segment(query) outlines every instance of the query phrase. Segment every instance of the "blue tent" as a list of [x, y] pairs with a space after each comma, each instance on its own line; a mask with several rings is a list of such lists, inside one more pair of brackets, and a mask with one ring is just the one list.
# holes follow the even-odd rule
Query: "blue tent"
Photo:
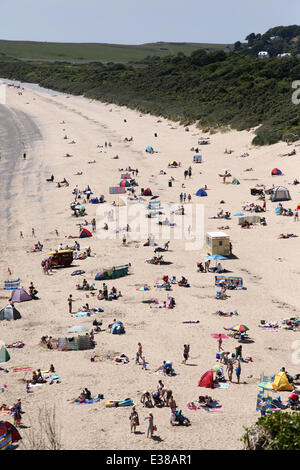
[[202, 188], [201, 188], [197, 191], [196, 196], [198, 196], [202, 197], [207, 196], [207, 195], [206, 191]]
[[125, 333], [125, 329], [123, 323], [119, 321], [117, 321], [112, 325], [111, 332], [113, 334], [123, 334]]
[[146, 151], [153, 151], [153, 148], [150, 146], [149, 145], [146, 149]]

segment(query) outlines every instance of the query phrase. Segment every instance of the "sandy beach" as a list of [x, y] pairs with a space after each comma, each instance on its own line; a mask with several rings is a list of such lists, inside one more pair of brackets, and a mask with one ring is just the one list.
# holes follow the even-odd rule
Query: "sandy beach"
[[[65, 95], [25, 89], [21, 96], [14, 87], [7, 87], [7, 104], [0, 105], [1, 179], [0, 197], [2, 228], [0, 240], [1, 253], [0, 266], [2, 288], [5, 280], [18, 278], [25, 290], [33, 281], [40, 299], [14, 304], [23, 317], [17, 321], [0, 321], [0, 340], [7, 344], [22, 340], [26, 345], [21, 349], [9, 349], [11, 360], [0, 365], [10, 372], [0, 371], [0, 386], [7, 385], [0, 402], [10, 406], [20, 397], [24, 412], [21, 422], [29, 428], [21, 429], [20, 449], [24, 448], [27, 434], [36, 426], [40, 406], [55, 407], [63, 449], [142, 449], [215, 450], [243, 449], [241, 438], [245, 428], [257, 421], [256, 400], [261, 373], [271, 376], [284, 366], [291, 375], [299, 373], [299, 366], [293, 358], [293, 342], [299, 339], [299, 333], [282, 328], [270, 332], [259, 327], [261, 320], [281, 322], [283, 318], [299, 316], [298, 297], [299, 271], [299, 238], [278, 239], [279, 234], [293, 233], [299, 236], [299, 224], [294, 218], [275, 215], [276, 204], [266, 199], [265, 226], [258, 224], [247, 230], [240, 227], [235, 213], [243, 212], [243, 204], [257, 202], [257, 196], [250, 196], [250, 189], [258, 185], [283, 185], [290, 191], [292, 201], [283, 202], [284, 207], [294, 210], [300, 202], [300, 186], [291, 184], [298, 176], [299, 146], [295, 156], [280, 157], [295, 147], [282, 142], [271, 146], [256, 148], [251, 145], [253, 131], [206, 134], [189, 125], [189, 133], [177, 123], [113, 105]], [[76, 184], [82, 191], [89, 185], [95, 196], [104, 194], [108, 211], [118, 195], [109, 194], [109, 186], [119, 186], [121, 173], [129, 166], [138, 169], [136, 195], [143, 188], [151, 188], [153, 195], [159, 195], [162, 206], [170, 204], [180, 205], [179, 195], [182, 191], [192, 196], [190, 205], [202, 204], [205, 208], [203, 233], [216, 231], [227, 225], [235, 257], [221, 262], [231, 275], [242, 277], [246, 289], [229, 291], [227, 300], [217, 300], [214, 273], [197, 273], [197, 262], [206, 260], [207, 249], [186, 250], [187, 240], [170, 238], [169, 251], [162, 254], [169, 265], [156, 266], [144, 262], [153, 256], [153, 247], [144, 247], [145, 239], [135, 239], [128, 231], [126, 246], [122, 242], [123, 231], [119, 237], [103, 238], [98, 205], [85, 203], [87, 216], [74, 218], [70, 209]], [[198, 387], [199, 378], [216, 363], [217, 341], [210, 335], [222, 332], [236, 323], [247, 324], [252, 343], [243, 344], [243, 357], [252, 357], [252, 362], [242, 363], [241, 383], [237, 385], [235, 373], [228, 389], [206, 389]], [[78, 223], [87, 219], [89, 231], [93, 217], [97, 222], [98, 236], [77, 240], [82, 248], [91, 247], [91, 256], [84, 260], [74, 260], [72, 267], [55, 270], [48, 276], [43, 273], [41, 262], [50, 251], [74, 242], [68, 235], [79, 236]], [[143, 390], [156, 391], [159, 378], [171, 390], [178, 406], [191, 421], [191, 427], [171, 427], [169, 408], [153, 408], [156, 440], [146, 439], [148, 409], [139, 402]], [[41, 336], [66, 337], [71, 326], [84, 325], [91, 329], [94, 318], [103, 320], [103, 331], [95, 335], [95, 350], [66, 352], [41, 348]], [[90, 283], [95, 282], [97, 290], [102, 288], [102, 281], [94, 281], [95, 276], [102, 268], [131, 262], [130, 275], [118, 279], [105, 281], [109, 289], [114, 285], [123, 297], [111, 302], [102, 301], [75, 288], [85, 278]], [[154, 287], [155, 280], [165, 275], [187, 278], [191, 288], [173, 285], [170, 293], [177, 301], [173, 310], [152, 308], [142, 300], [158, 298], [160, 302], [166, 300], [168, 292]], [[32, 372], [11, 372], [17, 366], [47, 369], [53, 363], [61, 381], [32, 388], [32, 393], [26, 393], [23, 379], [30, 379]], [[129, 408], [105, 408], [105, 400], [122, 400], [129, 397], [135, 402], [140, 419], [139, 434], [130, 434]], [[208, 394], [221, 403], [223, 411], [218, 413], [189, 410], [186, 404]], [[86, 318], [70, 317], [67, 300], [70, 293], [74, 297], [73, 312], [78, 311], [87, 301], [91, 307], [102, 307], [105, 312]], [[101, 393], [105, 398], [94, 404], [77, 406], [68, 401], [78, 396], [85, 386], [95, 395]], [[192, 147], [197, 147], [199, 137], [209, 137], [211, 144], [199, 147], [203, 158], [202, 164], [194, 164]], [[178, 375], [170, 377], [155, 373], [165, 359], [171, 361]], [[122, 321], [126, 329], [125, 335], [113, 335], [106, 330], [113, 319]], [[147, 369], [135, 363], [138, 342], [142, 343]], [[240, 181], [240, 185], [224, 184], [220, 176], [227, 170]], [[110, 359], [116, 352], [128, 355], [129, 363], [120, 365]], [[223, 339], [224, 350], [233, 352], [238, 343], [234, 338]], [[212, 219], [220, 209], [231, 212], [231, 220]], [[182, 363], [183, 344], [190, 344], [190, 357], [186, 365]], [[9, 291], [0, 290], [1, 308], [8, 304]], [[237, 311], [239, 316], [221, 317], [213, 314], [219, 310], [226, 312]], [[31, 249], [38, 240], [43, 244], [43, 252], [32, 253]], [[194, 193], [206, 185], [208, 197], [199, 198]], [[151, 286], [151, 292], [138, 292], [137, 287], [143, 284]], [[56, 182], [66, 178], [70, 186], [57, 188]], [[192, 177], [184, 180], [184, 171], [192, 165]], [[103, 359], [94, 363], [89, 360], [95, 351]], [[181, 163], [180, 168], [169, 168], [168, 163], [173, 160]], [[70, 276], [75, 269], [85, 270], [84, 276]], [[280, 168], [282, 176], [271, 176], [272, 168]], [[144, 151], [149, 144], [157, 153], [149, 154]], [[157, 245], [163, 247], [167, 239], [156, 240]], [[235, 150], [232, 154], [224, 154], [225, 148]], [[175, 179], [171, 188], [168, 183], [171, 176]], [[281, 392], [282, 399], [287, 400], [287, 392]], [[46, 182], [53, 173], [54, 183]], [[132, 136], [132, 143], [123, 140]], [[26, 161], [22, 156], [25, 148]]]

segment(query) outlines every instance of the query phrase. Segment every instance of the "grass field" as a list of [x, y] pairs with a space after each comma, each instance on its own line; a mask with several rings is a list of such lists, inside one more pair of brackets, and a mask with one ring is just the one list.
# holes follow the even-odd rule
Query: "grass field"
[[227, 45], [223, 44], [187, 43], [170, 43], [162, 42], [137, 45], [129, 45], [90, 43], [54, 43], [46, 42], [14, 41], [0, 40], [0, 54], [3, 58], [7, 56], [25, 60], [60, 61], [77, 62], [81, 63], [84, 62], [99, 61], [104, 63], [113, 62], [124, 63], [141, 61], [148, 56], [156, 56], [165, 57], [171, 55], [176, 55], [180, 52], [188, 56], [195, 50], [201, 48], [212, 50], [224, 49]]

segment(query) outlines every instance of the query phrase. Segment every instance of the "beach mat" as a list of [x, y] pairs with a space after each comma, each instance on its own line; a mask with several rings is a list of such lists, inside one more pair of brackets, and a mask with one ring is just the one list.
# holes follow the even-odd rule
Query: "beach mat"
[[215, 388], [228, 389], [229, 387], [229, 383], [224, 383], [220, 382]]
[[200, 409], [204, 412], [222, 412], [224, 411], [223, 407], [213, 407], [215, 408], [205, 406], [201, 406]]
[[13, 368], [12, 372], [28, 371], [32, 370], [34, 368], [27, 366], [19, 366], [21, 367], [17, 367]]

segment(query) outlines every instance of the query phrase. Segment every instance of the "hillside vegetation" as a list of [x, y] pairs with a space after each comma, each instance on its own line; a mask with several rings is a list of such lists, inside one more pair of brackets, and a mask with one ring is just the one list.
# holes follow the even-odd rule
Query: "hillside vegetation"
[[299, 58], [261, 60], [250, 56], [245, 56], [234, 52], [227, 54], [221, 51], [207, 53], [203, 50], [193, 51], [190, 57], [178, 57], [161, 60], [147, 66], [135, 67], [118, 64], [107, 66], [100, 63], [91, 63], [82, 65], [15, 61], [0, 61], [0, 77], [35, 83], [55, 90], [127, 106], [144, 112], [163, 116], [186, 124], [197, 122], [204, 128], [221, 128], [228, 126], [240, 130], [258, 126], [253, 143], [257, 145], [271, 144], [283, 139], [296, 139], [300, 134], [299, 106], [292, 103], [292, 81], [300, 79], [300, 62]]
[[64, 61], [78, 63], [96, 61], [105, 63], [112, 62], [122, 63], [137, 62], [143, 62], [145, 58], [153, 57], [162, 58], [169, 56], [175, 56], [178, 54], [189, 55], [195, 50], [202, 48], [209, 50], [225, 49], [225, 44], [178, 43], [159, 42], [155, 43], [136, 45], [103, 44], [99, 43], [60, 43], [44, 42], [22, 41], [12, 41], [0, 40], [0, 53], [17, 59], [26, 60], [51, 61]]

